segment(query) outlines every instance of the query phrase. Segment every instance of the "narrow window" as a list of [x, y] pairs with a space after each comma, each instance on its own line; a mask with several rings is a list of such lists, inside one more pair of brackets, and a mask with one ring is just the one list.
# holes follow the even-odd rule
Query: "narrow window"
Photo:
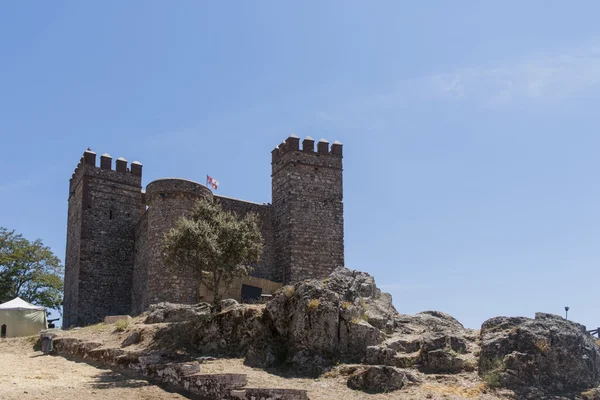
[[111, 209], [109, 212], [109, 219], [112, 220], [113, 218], [113, 213]]

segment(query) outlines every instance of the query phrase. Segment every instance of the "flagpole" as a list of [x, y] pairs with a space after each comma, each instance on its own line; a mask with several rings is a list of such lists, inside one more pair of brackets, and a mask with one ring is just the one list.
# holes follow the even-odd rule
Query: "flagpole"
[[207, 173], [206, 178], [206, 187], [208, 187], [208, 177], [209, 177]]

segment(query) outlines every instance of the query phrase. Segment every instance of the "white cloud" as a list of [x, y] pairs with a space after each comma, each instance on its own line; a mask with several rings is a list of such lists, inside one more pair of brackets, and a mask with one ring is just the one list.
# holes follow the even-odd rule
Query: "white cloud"
[[488, 105], [501, 105], [512, 102], [533, 101], [537, 102], [561, 99], [566, 97], [576, 95], [597, 88], [600, 84], [600, 50], [596, 45], [574, 50], [528, 57], [511, 63], [506, 63], [488, 66], [476, 66], [445, 73], [436, 74], [423, 79], [425, 86], [433, 95], [458, 100], [474, 100], [481, 101]]

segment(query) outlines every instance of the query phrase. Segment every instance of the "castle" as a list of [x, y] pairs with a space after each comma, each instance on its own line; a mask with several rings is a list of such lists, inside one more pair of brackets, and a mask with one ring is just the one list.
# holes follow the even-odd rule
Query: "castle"
[[272, 151], [272, 204], [261, 204], [217, 195], [204, 185], [187, 179], [171, 178], [152, 181], [142, 191], [142, 164], [136, 161], [130, 164], [123, 158], [116, 159], [114, 171], [112, 159], [108, 154], [102, 154], [98, 168], [95, 153], [89, 149], [85, 151], [70, 180], [69, 186], [63, 327], [81, 326], [99, 322], [107, 315], [141, 313], [151, 304], [163, 301], [194, 304], [199, 301], [199, 285], [193, 277], [167, 270], [163, 263], [161, 252], [164, 234], [179, 218], [188, 214], [198, 198], [208, 198], [220, 203], [224, 209], [243, 215], [249, 211], [259, 215], [261, 232], [265, 243], [263, 255], [251, 275], [265, 280], [287, 284], [310, 278], [324, 278], [336, 267], [344, 265], [343, 221], [342, 144], [336, 141], [331, 145], [324, 139], [318, 141], [316, 151], [314, 139], [307, 137], [302, 141], [292, 134]]

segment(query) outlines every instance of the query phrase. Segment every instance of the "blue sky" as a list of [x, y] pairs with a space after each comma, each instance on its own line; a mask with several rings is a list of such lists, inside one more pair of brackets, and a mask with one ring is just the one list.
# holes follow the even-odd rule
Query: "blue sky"
[[564, 314], [563, 306], [571, 306], [569, 316], [593, 329], [600, 324], [597, 302], [600, 255], [600, 140], [597, 111], [600, 105], [600, 3], [544, 1], [463, 2], [333, 1], [176, 2], [172, 1], [2, 2], [0, 12], [0, 225], [42, 240], [64, 259], [69, 178], [85, 148], [144, 163], [144, 185], [157, 178], [177, 176], [202, 181], [208, 172], [220, 181], [219, 194], [270, 203], [270, 150], [290, 134], [344, 142], [346, 265], [373, 274], [381, 288], [392, 293], [397, 310], [406, 314], [432, 309], [448, 312], [469, 327], [478, 328], [485, 319], [499, 315], [533, 316], [536, 311]]

